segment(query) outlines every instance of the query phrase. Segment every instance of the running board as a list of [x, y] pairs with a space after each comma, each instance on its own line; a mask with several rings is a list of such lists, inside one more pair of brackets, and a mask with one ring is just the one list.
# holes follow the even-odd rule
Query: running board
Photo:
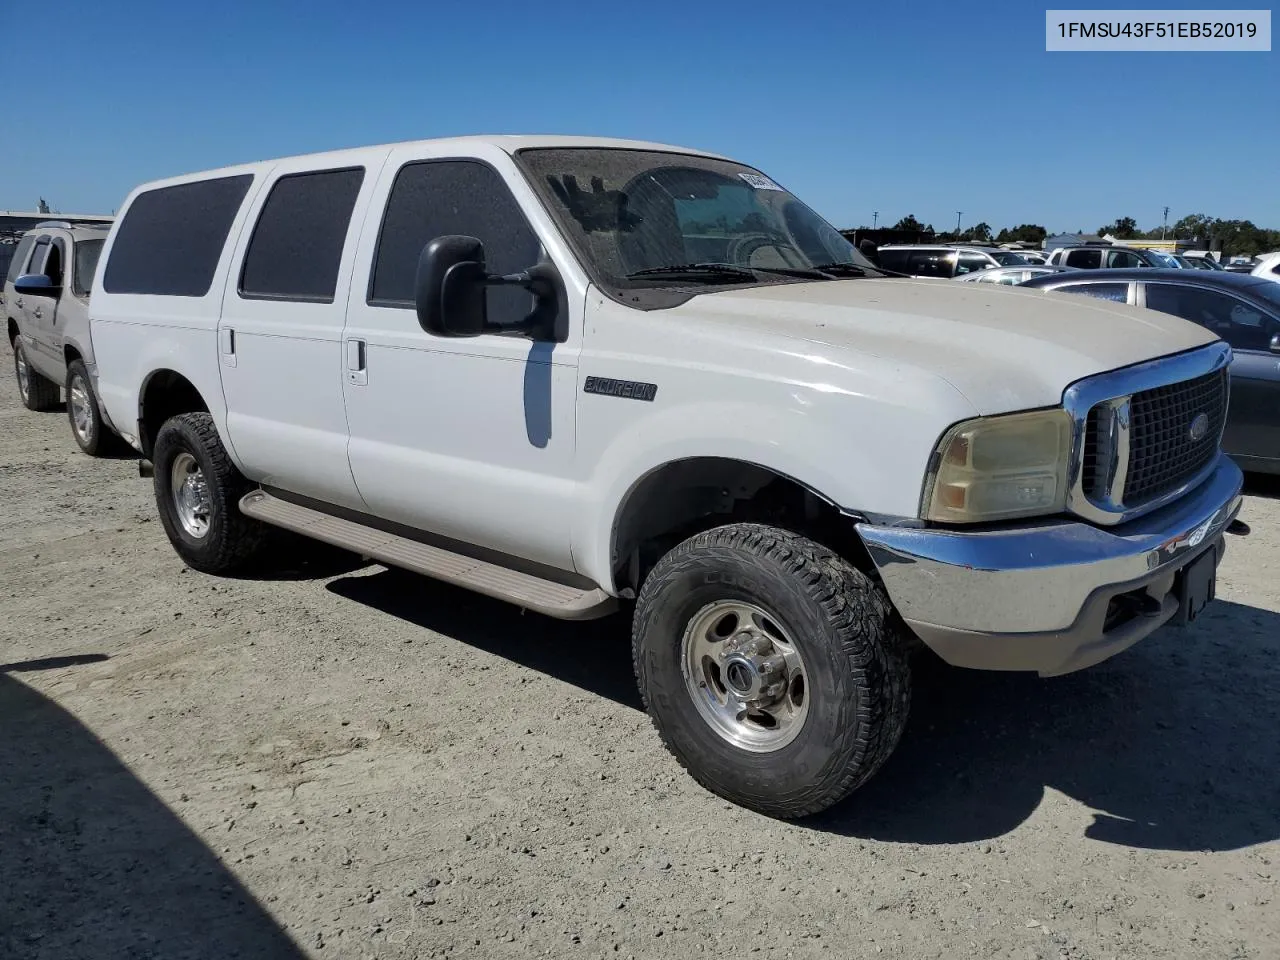
[[598, 587], [585, 589], [563, 584], [440, 548], [278, 498], [263, 490], [254, 490], [240, 500], [240, 512], [260, 521], [367, 556], [387, 565], [406, 569], [559, 619], [582, 620], [604, 616], [616, 610], [616, 600]]

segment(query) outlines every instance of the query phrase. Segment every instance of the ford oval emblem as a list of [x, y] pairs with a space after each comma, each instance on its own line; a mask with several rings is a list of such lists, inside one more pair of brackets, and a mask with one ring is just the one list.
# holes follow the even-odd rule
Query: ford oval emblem
[[1202, 412], [1196, 415], [1191, 422], [1189, 432], [1189, 439], [1194, 442], [1202, 440], [1208, 434], [1210, 422], [1207, 414]]

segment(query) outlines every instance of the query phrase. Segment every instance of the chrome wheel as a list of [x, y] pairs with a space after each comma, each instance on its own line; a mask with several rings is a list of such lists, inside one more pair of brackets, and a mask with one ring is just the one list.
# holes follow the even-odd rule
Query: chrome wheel
[[21, 396], [25, 403], [29, 398], [31, 373], [22, 348], [15, 340], [15, 362], [18, 385]]
[[68, 392], [68, 397], [71, 413], [73, 428], [78, 438], [83, 445], [88, 445], [92, 442], [94, 430], [92, 407], [87, 386], [82, 377], [77, 375], [72, 378]]
[[807, 715], [809, 690], [804, 664], [796, 645], [769, 614], [758, 606], [738, 601], [718, 601], [703, 608], [690, 621], [681, 640], [681, 663], [686, 686], [701, 716], [718, 735], [737, 747], [754, 752], [772, 752], [785, 746], [799, 734]]
[[170, 473], [171, 493], [178, 519], [185, 531], [194, 538], [203, 538], [209, 532], [212, 509], [212, 502], [208, 485], [198, 462], [189, 452], [182, 451], [175, 456]]

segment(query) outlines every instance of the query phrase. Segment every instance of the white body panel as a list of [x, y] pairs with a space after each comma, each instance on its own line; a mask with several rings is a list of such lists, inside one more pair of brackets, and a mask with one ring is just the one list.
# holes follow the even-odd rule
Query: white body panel
[[[1192, 348], [1216, 338], [1198, 326], [1155, 312], [1077, 297], [975, 285], [872, 279], [789, 283], [697, 295], [676, 308], [642, 311], [614, 302], [595, 289], [510, 157], [514, 148], [539, 145], [654, 147], [625, 141], [499, 137], [410, 143], [313, 156], [206, 173], [202, 177], [249, 171], [257, 175], [229, 235], [209, 296], [197, 299], [94, 293], [92, 319], [102, 397], [114, 422], [127, 434], [136, 429], [141, 391], [155, 370], [176, 370], [198, 387], [239, 467], [248, 477], [415, 528], [585, 575], [612, 592], [611, 541], [618, 512], [638, 482], [663, 465], [695, 456], [747, 461], [790, 477], [847, 511], [882, 517], [916, 517], [928, 461], [942, 432], [972, 416], [1057, 405], [1067, 385], [1088, 375]], [[437, 337], [422, 331], [414, 310], [367, 303], [372, 261], [388, 192], [402, 163], [436, 157], [483, 159], [501, 173], [567, 286], [569, 340], [552, 345], [517, 336]], [[357, 164], [367, 167], [341, 260], [334, 304], [284, 303], [240, 298], [235, 279], [269, 178], [284, 170], [320, 170]], [[652, 403], [583, 392], [587, 375], [657, 384]], [[237, 334], [234, 360], [219, 342], [219, 324]], [[363, 368], [353, 369], [348, 349], [363, 342]], [[114, 227], [101, 263], [110, 261]]]
[[[347, 462], [348, 425], [344, 402], [342, 337], [356, 247], [362, 221], [353, 215], [339, 267], [333, 303], [245, 297], [239, 290], [239, 279], [255, 223], [273, 185], [281, 176], [317, 169], [310, 160], [291, 159], [274, 164], [258, 185], [234, 248], [219, 324], [219, 358], [224, 396], [227, 408], [226, 433], [250, 479], [352, 509], [366, 509]], [[388, 151], [362, 151], [359, 160], [335, 161], [333, 166], [364, 166], [366, 171], [353, 209], [365, 210]]]

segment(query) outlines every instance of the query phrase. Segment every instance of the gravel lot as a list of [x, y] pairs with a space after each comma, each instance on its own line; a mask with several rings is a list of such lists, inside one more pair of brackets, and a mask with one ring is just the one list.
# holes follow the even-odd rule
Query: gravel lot
[[662, 749], [637, 703], [623, 620], [567, 625], [311, 546], [266, 579], [220, 580], [187, 571], [167, 543], [134, 460], [94, 461], [78, 453], [64, 416], [21, 409], [5, 348], [0, 424], [0, 956], [18, 958], [551, 956], [673, 958], [728, 951], [773, 957], [1276, 958], [1280, 944], [1280, 484], [1258, 484], [1243, 510], [1253, 536], [1231, 539], [1212, 613], [1192, 632], [1167, 630], [1093, 671], [1053, 680], [920, 666], [915, 710], [901, 748], [871, 785], [818, 822], [781, 824], [732, 807], [698, 788]]

